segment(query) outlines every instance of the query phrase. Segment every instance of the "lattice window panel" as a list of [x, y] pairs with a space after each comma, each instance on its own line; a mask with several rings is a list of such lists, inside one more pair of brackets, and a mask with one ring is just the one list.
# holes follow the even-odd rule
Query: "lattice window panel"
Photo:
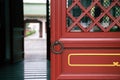
[[66, 1], [67, 3], [67, 13], [66, 20], [67, 32], [120, 32], [120, 0], [68, 0]]

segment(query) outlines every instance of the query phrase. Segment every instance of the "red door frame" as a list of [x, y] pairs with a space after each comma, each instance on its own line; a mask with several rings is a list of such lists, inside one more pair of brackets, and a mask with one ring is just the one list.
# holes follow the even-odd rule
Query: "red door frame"
[[[25, 24], [28, 23], [39, 23], [39, 29], [40, 27], [39, 32], [39, 37], [42, 38], [42, 30], [43, 32], [42, 27], [43, 29], [42, 23], [43, 25], [42, 21], [40, 21], [36, 19], [27, 19], [25, 20], [24, 21], [24, 31], [25, 29]], [[25, 34], [25, 31], [24, 32]]]
[[[80, 48], [82, 54], [83, 53], [88, 53], [88, 51], [95, 53], [113, 53], [120, 53], [120, 49], [119, 51], [120, 45], [120, 33], [118, 32], [113, 33], [115, 32], [106, 33], [108, 32], [100, 33], [99, 32], [93, 33], [88, 32], [82, 33], [72, 33], [66, 32], [66, 13], [67, 15], [66, 6], [66, 0], [51, 0], [51, 43], [54, 43], [56, 41], [61, 41], [64, 45], [64, 50], [67, 49], [69, 49], [69, 50], [72, 54], [74, 51], [70, 50], [71, 49], [76, 49], [75, 53], [79, 53], [79, 50], [76, 50]], [[61, 57], [66, 55], [67, 50], [62, 53], [63, 54], [54, 54], [51, 49], [51, 80], [67, 80], [72, 79], [70, 80], [81, 79], [85, 80], [92, 79], [92, 80], [95, 79], [95, 80], [99, 79], [103, 80], [108, 78], [109, 76], [109, 79], [114, 79], [116, 80], [120, 79], [120, 75], [87, 75], [76, 75], [66, 74], [66, 75], [63, 73], [62, 64], [64, 62], [67, 62], [62, 60], [62, 59], [67, 57]], [[67, 65], [65, 64], [63, 64], [63, 65]], [[87, 51], [84, 50], [86, 49]], [[83, 68], [84, 70], [84, 67]], [[118, 76], [118, 79], [117, 78]]]

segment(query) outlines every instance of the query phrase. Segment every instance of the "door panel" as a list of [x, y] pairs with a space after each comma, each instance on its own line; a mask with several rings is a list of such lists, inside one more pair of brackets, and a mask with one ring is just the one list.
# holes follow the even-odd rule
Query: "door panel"
[[[69, 74], [97, 74], [95, 73], [100, 74], [110, 74], [117, 73], [115, 74], [119, 73], [119, 68], [120, 70], [119, 66], [118, 68], [116, 67], [120, 65], [119, 64], [119, 63], [115, 65], [115, 63], [119, 62], [119, 56], [120, 54], [115, 54], [116, 51], [116, 53], [120, 51], [119, 50], [108, 52], [108, 50], [97, 50], [99, 51], [95, 50], [80, 50], [76, 49], [72, 50], [67, 49], [69, 50], [65, 50], [62, 55], [62, 67], [63, 65], [62, 73]], [[115, 53], [112, 53], [110, 52], [114, 52]], [[90, 53], [87, 52], [92, 52]]]
[[16, 62], [23, 60], [24, 56], [23, 45], [23, 40], [24, 38], [23, 33], [24, 29], [22, 28], [14, 28], [13, 37], [13, 53], [14, 53], [12, 57], [14, 59], [11, 61]]
[[[62, 31], [63, 37], [73, 38], [80, 37], [86, 38], [91, 37], [89, 38], [93, 37], [91, 38], [99, 37], [104, 38], [115, 37], [119, 37], [120, 33], [119, 33], [120, 31], [119, 24], [119, 19], [120, 13], [119, 15], [119, 10], [117, 10], [119, 7], [118, 2], [119, 4], [119, 1], [115, 1], [107, 0], [105, 3], [105, 0], [97, 1], [93, 1], [89, 0], [89, 1], [85, 0], [75, 0], [77, 1], [71, 0], [64, 0], [61, 5], [62, 5], [60, 10], [60, 7], [58, 13], [62, 13], [62, 18], [59, 19], [62, 19]], [[100, 8], [101, 11], [98, 17], [95, 17], [96, 11], [95, 12], [96, 5], [98, 5], [97, 7]], [[88, 3], [89, 4], [90, 4], [89, 8], [86, 8], [82, 5], [86, 4], [86, 7]], [[75, 13], [79, 13], [79, 17], [77, 14]], [[81, 10], [80, 14], [79, 11], [79, 10]], [[69, 5], [70, 3], [71, 1], [71, 5]], [[88, 2], [91, 1], [91, 5], [90, 2]], [[109, 23], [109, 24], [107, 23], [108, 21]], [[106, 24], [107, 26], [104, 25]], [[119, 17], [117, 18], [115, 17]], [[116, 21], [116, 22], [115, 21], [116, 18]], [[118, 23], [115, 23], [117, 22], [118, 22]], [[86, 3], [87, 1], [87, 4]], [[108, 5], [105, 5], [106, 4]], [[107, 6], [109, 7], [106, 7]], [[115, 12], [116, 11], [118, 12]]]
[[[120, 49], [119, 51], [120, 45], [120, 16], [119, 10], [120, 8], [119, 2], [120, 4], [120, 0], [113, 0], [115, 1], [109, 0], [51, 0], [51, 80], [102, 80], [119, 80], [120, 78], [120, 67], [119, 62], [120, 64], [120, 57], [119, 59], [120, 53]], [[64, 49], [63, 50], [63, 51], [60, 50]]]
[[[79, 49], [80, 50], [76, 49], [67, 49], [66, 51], [66, 48], [62, 54], [61, 53], [61, 58], [59, 57], [55, 57], [57, 58], [56, 60], [60, 63], [57, 65], [57, 61], [56, 63], [56, 67], [58, 67], [57, 69], [60, 69], [61, 67], [61, 72], [59, 76], [58, 75], [58, 80], [60, 79], [61, 80], [67, 79], [69, 80], [73, 79], [71, 80], [78, 79], [86, 79], [84, 80], [89, 79], [89, 80], [92, 79], [96, 79], [96, 80], [100, 79], [104, 80], [102, 79], [111, 79], [111, 78], [115, 80], [117, 76], [118, 80], [120, 77], [119, 73], [120, 75], [119, 69], [120, 71], [119, 62], [117, 66], [117, 64], [120, 60], [119, 56], [120, 54], [117, 54], [120, 50], [114, 50], [114, 49], [107, 51], [109, 50], [101, 49], [89, 49], [91, 50], [85, 49], [87, 50]], [[87, 53], [90, 52], [92, 53]], [[116, 62], [116, 66], [115, 64]], [[59, 67], [58, 66], [59, 65]]]
[[0, 56], [0, 64], [3, 63], [4, 63], [5, 59], [5, 53], [4, 55], [5, 51], [5, 18], [4, 9], [5, 11], [4, 5], [4, 1], [2, 0], [0, 2], [0, 19], [1, 17], [0, 22], [0, 38], [1, 36], [0, 43], [0, 53], [1, 51]]
[[10, 1], [10, 21], [11, 35], [12, 35], [11, 38], [11, 46], [12, 44], [11, 49], [11, 62], [13, 63], [23, 60], [24, 56], [24, 26], [23, 11], [23, 0], [12, 0], [14, 1]]

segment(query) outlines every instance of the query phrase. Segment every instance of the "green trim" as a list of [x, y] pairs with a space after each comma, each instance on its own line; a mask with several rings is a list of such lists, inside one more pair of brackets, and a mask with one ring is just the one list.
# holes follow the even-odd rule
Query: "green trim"
[[46, 4], [40, 3], [26, 3], [28, 4], [24, 4], [24, 15], [46, 15]]

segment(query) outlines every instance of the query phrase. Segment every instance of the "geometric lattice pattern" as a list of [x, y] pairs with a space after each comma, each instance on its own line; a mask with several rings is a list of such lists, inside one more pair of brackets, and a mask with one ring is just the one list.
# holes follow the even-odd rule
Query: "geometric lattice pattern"
[[66, 20], [67, 32], [120, 32], [120, 0], [66, 0], [67, 2], [67, 13]]

